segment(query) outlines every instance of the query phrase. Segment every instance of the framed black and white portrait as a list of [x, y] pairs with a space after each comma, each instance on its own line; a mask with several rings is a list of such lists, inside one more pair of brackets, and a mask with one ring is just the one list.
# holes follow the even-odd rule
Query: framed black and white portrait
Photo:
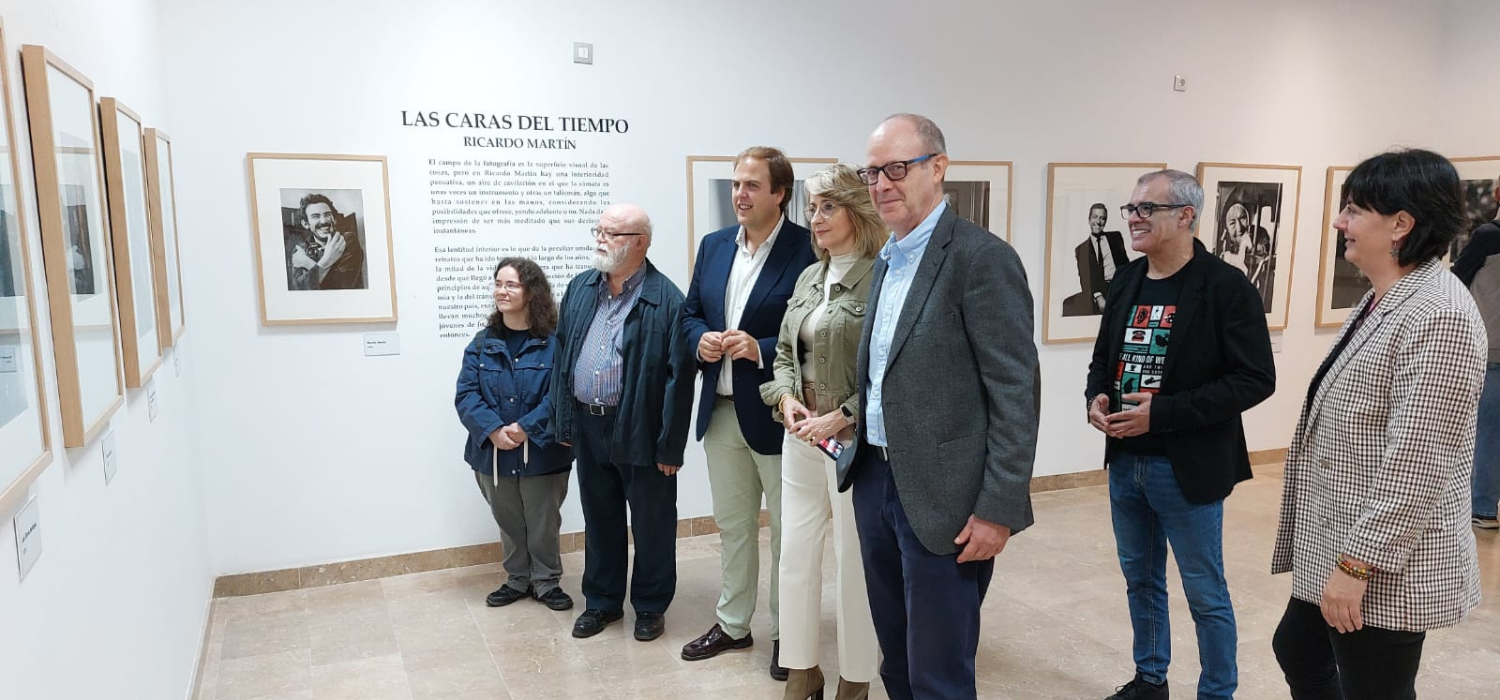
[[1211, 252], [1246, 274], [1260, 295], [1270, 330], [1281, 330], [1286, 328], [1300, 192], [1301, 166], [1216, 163], [1199, 163], [1197, 177], [1204, 190], [1204, 207], [1199, 216], [1198, 237]]
[[386, 162], [383, 156], [350, 156], [252, 153], [248, 155], [261, 286], [262, 322], [267, 325], [290, 324], [387, 322], [396, 320], [396, 310]]
[[39, 214], [65, 447], [82, 447], [104, 432], [112, 415], [123, 405], [124, 392], [111, 261], [112, 253], [105, 205], [98, 110], [92, 83], [81, 73], [41, 46], [22, 46], [22, 63], [33, 152]]
[[0, 109], [0, 218], [0, 517], [6, 517], [24, 498], [28, 487], [51, 461], [50, 439], [40, 356], [40, 340], [37, 334], [37, 305], [31, 272], [30, 253], [24, 213], [21, 207], [21, 178], [11, 100], [8, 52], [3, 25], [0, 27]]
[[1315, 323], [1317, 327], [1339, 327], [1344, 323], [1350, 312], [1373, 286], [1354, 264], [1344, 259], [1345, 241], [1343, 235], [1332, 226], [1342, 206], [1342, 191], [1352, 167], [1346, 166], [1332, 166], [1326, 171], [1322, 235], [1320, 250], [1318, 303]]
[[1012, 185], [1012, 163], [1008, 161], [972, 161], [950, 160], [944, 182], [944, 198], [947, 204], [958, 216], [974, 222], [1004, 240], [1010, 241]]
[[1115, 272], [1139, 255], [1130, 249], [1128, 228], [1120, 209], [1128, 203], [1139, 178], [1148, 173], [1164, 169], [1165, 163], [1050, 163], [1048, 169], [1048, 202], [1046, 230], [1046, 268], [1043, 341], [1049, 343], [1093, 341], [1099, 332], [1100, 318]]
[[[702, 237], [726, 227], [737, 225], [732, 189], [735, 156], [687, 156], [689, 223], [688, 252], [689, 270], [696, 261], [697, 243]], [[825, 167], [838, 161], [831, 158], [789, 158], [795, 178], [791, 194], [786, 207], [787, 220], [805, 227], [809, 225], [804, 212], [808, 200], [804, 187], [806, 178]]]
[[1457, 259], [1466, 245], [1474, 229], [1485, 223], [1496, 220], [1497, 204], [1494, 195], [1494, 190], [1500, 176], [1500, 156], [1480, 157], [1463, 157], [1450, 159], [1457, 170], [1464, 190], [1465, 220], [1458, 234], [1450, 245], [1446, 261], [1450, 264]]

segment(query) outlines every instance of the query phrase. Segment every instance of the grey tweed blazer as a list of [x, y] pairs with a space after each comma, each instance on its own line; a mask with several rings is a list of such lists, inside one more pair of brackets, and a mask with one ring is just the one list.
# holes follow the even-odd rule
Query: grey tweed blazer
[[[892, 474], [903, 510], [922, 545], [935, 554], [956, 554], [954, 542], [971, 515], [1021, 531], [1034, 522], [1029, 490], [1037, 442], [1040, 381], [1038, 357], [1034, 341], [1033, 305], [1023, 266], [1013, 247], [977, 225], [959, 217], [949, 207], [940, 216], [898, 316], [883, 385], [883, 409]], [[877, 258], [858, 357], [860, 405], [867, 412], [871, 334], [887, 266]], [[870, 448], [863, 446], [865, 417], [857, 421], [855, 443], [840, 456], [837, 474], [840, 491], [847, 490]]]
[[[1364, 623], [1387, 630], [1420, 631], [1457, 624], [1481, 599], [1475, 540], [1469, 524], [1477, 404], [1482, 388], [1487, 345], [1483, 321], [1462, 283], [1435, 259], [1421, 265], [1396, 283], [1364, 320], [1305, 405], [1287, 456], [1280, 516], [1272, 563], [1272, 573], [1293, 572], [1293, 598], [1317, 604], [1341, 553], [1376, 567], [1362, 603]], [[1350, 334], [1357, 314], [1351, 314], [1339, 337]], [[1354, 308], [1364, 308], [1372, 291]]]

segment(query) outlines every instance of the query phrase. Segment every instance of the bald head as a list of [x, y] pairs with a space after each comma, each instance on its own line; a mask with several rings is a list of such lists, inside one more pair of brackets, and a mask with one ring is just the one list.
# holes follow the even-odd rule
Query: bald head
[[[645, 242], [649, 245], [652, 231], [651, 221], [644, 209], [637, 205], [627, 203], [610, 205], [601, 216], [601, 228], [617, 232], [637, 232], [644, 233]], [[604, 226], [606, 222], [615, 224], [615, 226]]]
[[900, 125], [910, 129], [915, 133], [922, 150], [927, 153], [946, 154], [946, 141], [941, 129], [930, 119], [924, 116], [908, 113], [899, 113], [887, 117], [876, 130], [877, 134], [885, 128]]
[[[944, 177], [947, 165], [946, 146], [940, 130], [928, 118], [910, 114], [897, 114], [884, 120], [872, 133], [867, 144], [867, 168], [880, 173], [869, 187], [871, 197], [881, 218], [899, 240], [916, 228], [942, 201]], [[897, 179], [891, 179], [891, 164], [905, 164], [903, 176], [897, 165]]]

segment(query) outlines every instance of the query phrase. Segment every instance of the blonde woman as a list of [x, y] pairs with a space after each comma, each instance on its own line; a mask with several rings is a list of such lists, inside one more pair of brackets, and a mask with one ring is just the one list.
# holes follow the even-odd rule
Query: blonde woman
[[838, 493], [835, 463], [824, 450], [838, 448], [822, 441], [830, 438], [848, 443], [859, 410], [857, 351], [865, 318], [873, 262], [888, 233], [872, 205], [869, 192], [853, 166], [837, 163], [806, 180], [807, 216], [818, 261], [806, 269], [798, 278], [780, 330], [772, 380], [761, 387], [762, 396], [788, 430], [783, 444], [782, 495], [783, 536], [779, 575], [781, 602], [781, 664], [790, 671], [785, 700], [822, 699], [825, 680], [818, 661], [823, 542], [831, 518], [836, 562], [839, 669], [837, 700], [864, 699], [877, 672], [878, 650], [866, 589], [850, 492]]

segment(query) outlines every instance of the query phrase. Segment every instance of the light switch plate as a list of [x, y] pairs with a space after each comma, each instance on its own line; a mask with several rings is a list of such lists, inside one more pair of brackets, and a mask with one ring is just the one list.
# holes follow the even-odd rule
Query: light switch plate
[[39, 508], [37, 500], [34, 495], [21, 510], [13, 518], [20, 578], [23, 582], [41, 555], [42, 551], [42, 541], [39, 516]]
[[575, 42], [573, 45], [573, 59], [575, 63], [592, 65], [594, 52], [592, 44], [590, 43]]

